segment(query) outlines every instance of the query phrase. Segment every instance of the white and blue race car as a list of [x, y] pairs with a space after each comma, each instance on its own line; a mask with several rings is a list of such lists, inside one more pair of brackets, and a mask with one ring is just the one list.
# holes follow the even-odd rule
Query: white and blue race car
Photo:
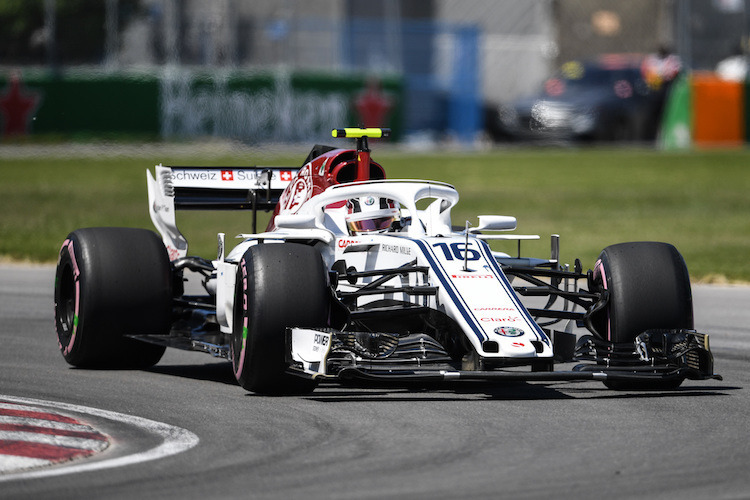
[[[520, 257], [520, 241], [539, 237], [515, 234], [516, 218], [496, 215], [479, 216], [478, 225], [453, 226], [450, 212], [460, 198], [453, 186], [435, 181], [387, 180], [383, 167], [371, 159], [367, 138], [389, 136], [388, 129], [335, 129], [332, 136], [355, 138], [355, 150], [316, 145], [301, 167], [158, 167], [147, 173], [150, 215], [161, 237], [149, 230], [128, 228], [83, 228], [70, 233], [60, 250], [55, 287], [55, 320], [60, 349], [67, 362], [78, 367], [147, 367], [158, 363], [167, 346], [202, 351], [230, 360], [237, 380], [244, 389], [262, 394], [299, 394], [311, 392], [323, 380], [426, 382], [462, 380], [600, 380], [614, 389], [676, 388], [686, 379], [717, 379], [706, 335], [693, 330], [692, 295], [688, 272], [680, 253], [670, 244], [655, 242], [624, 243], [606, 247], [588, 273], [577, 260], [572, 270], [559, 262], [559, 238], [553, 234], [550, 258]], [[252, 233], [240, 235], [241, 243], [227, 250], [224, 234], [218, 234], [218, 257], [212, 261], [188, 255], [188, 243], [177, 227], [175, 211], [188, 210], [249, 210], [252, 214]], [[491, 250], [488, 240], [518, 240], [518, 256]], [[205, 292], [188, 295], [183, 284], [189, 273], [200, 277]], [[257, 211], [274, 210], [266, 231], [256, 231]], [[570, 370], [555, 371], [555, 362], [577, 362]]]

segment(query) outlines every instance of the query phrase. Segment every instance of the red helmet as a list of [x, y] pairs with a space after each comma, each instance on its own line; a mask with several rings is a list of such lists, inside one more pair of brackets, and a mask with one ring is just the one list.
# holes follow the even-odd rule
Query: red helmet
[[346, 223], [350, 234], [354, 235], [384, 232], [391, 228], [399, 213], [399, 211], [394, 201], [386, 198], [378, 198], [371, 196], [365, 196], [347, 200], [346, 204], [347, 208]]

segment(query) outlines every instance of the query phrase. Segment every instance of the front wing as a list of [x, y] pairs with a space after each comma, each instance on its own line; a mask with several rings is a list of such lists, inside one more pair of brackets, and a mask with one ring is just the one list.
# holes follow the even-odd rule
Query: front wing
[[605, 382], [661, 382], [714, 379], [721, 380], [721, 376], [713, 373], [713, 359], [708, 344], [708, 336], [691, 330], [647, 331], [640, 335], [633, 344], [603, 346], [602, 342], [585, 337], [580, 340], [573, 360], [588, 361], [577, 365], [570, 371], [552, 371], [550, 363], [545, 371], [524, 371], [517, 369], [493, 370], [460, 370], [426, 338], [399, 338], [392, 334], [364, 332], [341, 332], [330, 329], [288, 328], [286, 332], [288, 372], [306, 378], [380, 381], [427, 382], [466, 380], [501, 381], [562, 381], [593, 380]]

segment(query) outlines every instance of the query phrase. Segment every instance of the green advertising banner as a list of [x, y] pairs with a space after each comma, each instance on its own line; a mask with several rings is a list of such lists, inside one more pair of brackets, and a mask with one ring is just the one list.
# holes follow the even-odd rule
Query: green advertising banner
[[307, 141], [329, 136], [331, 128], [356, 125], [390, 127], [398, 134], [402, 117], [402, 81], [398, 78], [371, 79], [364, 76], [292, 73], [255, 73], [225, 70], [207, 71], [175, 70], [162, 70], [159, 74], [118, 74], [73, 71], [60, 74], [37, 71], [0, 73], [0, 116], [3, 136], [46, 135], [69, 137], [111, 138], [119, 135], [148, 138], [183, 139], [202, 137], [219, 137], [253, 143], [264, 141]]
[[23, 73], [15, 72], [0, 79], [0, 100], [2, 104], [3, 136], [28, 134], [39, 135], [109, 137], [119, 134], [158, 137], [160, 129], [159, 98], [159, 81], [152, 76], [110, 75], [83, 73], [73, 73], [63, 76], [37, 72]]

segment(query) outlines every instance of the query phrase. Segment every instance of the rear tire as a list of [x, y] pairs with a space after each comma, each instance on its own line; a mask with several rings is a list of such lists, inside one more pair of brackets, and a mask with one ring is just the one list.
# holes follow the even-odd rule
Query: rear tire
[[306, 394], [312, 392], [317, 385], [317, 381], [286, 374], [287, 365], [285, 357], [285, 332], [287, 327], [301, 326], [310, 327], [327, 327], [330, 305], [327, 272], [319, 252], [313, 248], [305, 245], [292, 243], [269, 243], [252, 246], [245, 253], [239, 264], [236, 285], [233, 331], [230, 355], [235, 376], [242, 387], [251, 392], [274, 395], [289, 394]]
[[127, 228], [85, 228], [70, 233], [61, 248], [56, 271], [55, 290], [55, 321], [59, 347], [66, 361], [73, 366], [89, 368], [145, 368], [156, 364], [162, 357], [166, 347], [138, 341], [124, 336], [128, 334], [167, 334], [171, 326], [171, 268], [164, 245], [154, 233], [148, 230]]
[[[592, 324], [601, 338], [614, 343], [632, 343], [638, 335], [649, 329], [692, 329], [694, 324], [691, 286], [687, 268], [682, 257], [675, 247], [667, 243], [651, 242], [634, 242], [609, 246], [602, 251], [595, 266], [593, 275], [595, 285], [609, 292], [609, 302], [604, 309], [592, 317]], [[644, 388], [642, 383], [606, 381], [608, 387], [619, 389]], [[681, 381], [649, 382], [647, 388], [674, 388], [680, 385]]]

